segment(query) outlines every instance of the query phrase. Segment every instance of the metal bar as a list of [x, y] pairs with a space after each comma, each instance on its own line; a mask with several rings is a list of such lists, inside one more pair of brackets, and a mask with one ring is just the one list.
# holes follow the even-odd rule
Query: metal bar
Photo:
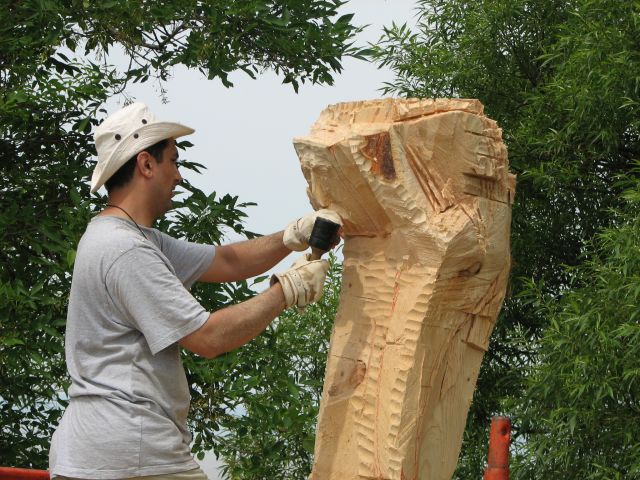
[[503, 417], [497, 416], [492, 418], [490, 432], [488, 456], [488, 463], [484, 475], [484, 480], [509, 480], [509, 450], [511, 427], [511, 422], [509, 417]]
[[48, 471], [44, 470], [27, 469], [7, 467], [0, 467], [0, 480], [48, 480], [50, 479]]

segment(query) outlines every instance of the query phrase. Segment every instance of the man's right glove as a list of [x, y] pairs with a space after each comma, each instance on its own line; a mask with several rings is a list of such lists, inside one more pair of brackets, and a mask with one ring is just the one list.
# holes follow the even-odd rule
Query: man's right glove
[[309, 260], [309, 253], [296, 261], [289, 270], [280, 274], [275, 274], [271, 277], [270, 286], [278, 282], [281, 284], [284, 294], [287, 308], [294, 306], [303, 307], [308, 304], [319, 300], [322, 296], [325, 279], [329, 268], [329, 262], [325, 260]]
[[284, 231], [284, 235], [283, 240], [286, 247], [294, 251], [304, 251], [309, 247], [308, 242], [313, 229], [314, 224], [317, 217], [322, 217], [335, 223], [342, 225], [342, 221], [339, 215], [334, 211], [327, 209], [321, 209], [291, 222]]

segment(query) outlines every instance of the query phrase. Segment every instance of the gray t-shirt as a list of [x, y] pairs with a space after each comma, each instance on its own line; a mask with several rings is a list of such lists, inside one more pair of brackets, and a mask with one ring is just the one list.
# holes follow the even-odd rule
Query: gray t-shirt
[[67, 366], [71, 377], [70, 402], [52, 439], [49, 463], [50, 474], [89, 479], [112, 479], [180, 472], [198, 467], [190, 453], [191, 436], [186, 425], [190, 396], [177, 342], [203, 325], [210, 315], [187, 291], [211, 264], [216, 247], [177, 240], [154, 229], [142, 227], [147, 240], [132, 222], [118, 217], [100, 216], [92, 219], [78, 245], [68, 310], [65, 344]]

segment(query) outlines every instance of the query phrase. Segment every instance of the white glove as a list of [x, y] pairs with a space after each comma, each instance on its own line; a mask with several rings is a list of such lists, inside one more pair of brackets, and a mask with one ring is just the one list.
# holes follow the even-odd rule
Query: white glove
[[319, 300], [322, 296], [325, 279], [329, 268], [329, 263], [325, 260], [309, 260], [309, 253], [296, 261], [289, 270], [280, 274], [275, 274], [271, 277], [270, 286], [278, 282], [281, 284], [284, 294], [287, 308], [294, 306], [303, 307], [308, 304]]
[[304, 251], [309, 247], [308, 243], [316, 218], [321, 217], [342, 225], [342, 221], [339, 215], [334, 211], [327, 209], [321, 209], [291, 222], [285, 229], [283, 240], [286, 247], [294, 251]]

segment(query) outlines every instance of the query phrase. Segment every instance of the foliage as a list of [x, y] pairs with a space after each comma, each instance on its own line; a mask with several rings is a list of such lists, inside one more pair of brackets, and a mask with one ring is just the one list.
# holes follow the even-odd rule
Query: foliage
[[[197, 1], [59, 2], [29, 0], [9, 3], [0, 12], [0, 117], [2, 164], [0, 168], [0, 327], [0, 457], [4, 465], [45, 468], [49, 439], [65, 404], [68, 381], [64, 369], [63, 340], [67, 298], [76, 245], [89, 219], [104, 205], [104, 197], [89, 195], [88, 180], [95, 154], [91, 132], [104, 116], [103, 105], [107, 98], [126, 91], [127, 83], [148, 80], [152, 75], [164, 80], [174, 65], [187, 65], [230, 86], [227, 75], [238, 68], [252, 75], [271, 68], [296, 89], [301, 82], [332, 83], [332, 73], [340, 71], [343, 55], [359, 55], [347, 42], [357, 29], [350, 24], [351, 15], [336, 17], [339, 0], [320, 1], [303, 0]], [[251, 236], [242, 226], [245, 206], [229, 195], [206, 194], [185, 183], [188, 194], [177, 206], [180, 211], [159, 223], [160, 228], [194, 240], [218, 243], [227, 229]], [[192, 428], [197, 432], [216, 427], [219, 417], [213, 416], [199, 388], [211, 375], [191, 360], [187, 362], [196, 406]], [[200, 286], [195, 292], [208, 309], [241, 300], [252, 294], [247, 284]], [[116, 47], [122, 47], [131, 60], [130, 68], [120, 73], [107, 65], [108, 53]], [[185, 168], [202, 169], [197, 163], [185, 162]], [[209, 447], [199, 442], [198, 451]]]
[[89, 133], [93, 121], [88, 118], [106, 98], [104, 83], [118, 84], [112, 73], [94, 65], [66, 62], [64, 68], [59, 66], [60, 56], [53, 56], [28, 71], [26, 66], [15, 66], [10, 74], [5, 71], [0, 86], [0, 128], [3, 134], [0, 144], [3, 162], [0, 172], [0, 249], [2, 260], [0, 268], [0, 412], [2, 433], [0, 437], [0, 458], [15, 465], [44, 465], [42, 452], [48, 449], [51, 426], [55, 425], [65, 402], [63, 393], [68, 383], [64, 364], [63, 341], [67, 297], [77, 241], [90, 215], [89, 188], [81, 183], [90, 173], [90, 159], [94, 152]]
[[621, 206], [619, 177], [628, 173], [640, 152], [638, 137], [640, 49], [639, 3], [613, 0], [486, 0], [479, 2], [464, 0], [422, 0], [418, 2], [419, 21], [415, 31], [404, 25], [391, 25], [375, 48], [374, 58], [396, 71], [396, 79], [385, 86], [385, 91], [407, 96], [456, 96], [482, 99], [488, 115], [498, 121], [509, 149], [511, 169], [519, 175], [516, 202], [513, 209], [512, 242], [513, 263], [511, 289], [514, 294], [506, 301], [484, 363], [469, 418], [457, 478], [472, 478], [482, 470], [490, 414], [508, 413], [504, 399], [525, 397], [527, 366], [538, 361], [539, 338], [549, 322], [548, 312], [518, 295], [533, 281], [555, 298], [587, 280], [566, 267], [582, 263], [586, 242], [602, 229], [615, 225], [621, 220], [610, 212]]
[[619, 226], [605, 230], [597, 236], [585, 255], [583, 264], [571, 270], [577, 285], [559, 300], [544, 294], [534, 284], [530, 293], [532, 301], [539, 301], [550, 326], [545, 331], [540, 344], [540, 362], [529, 369], [527, 399], [513, 403], [525, 441], [521, 443], [514, 470], [516, 477], [524, 479], [565, 477], [592, 480], [640, 478], [640, 425], [637, 420], [640, 413], [640, 222], [637, 215], [640, 204], [640, 183], [625, 196], [630, 201], [619, 215]]
[[341, 266], [331, 254], [331, 264], [322, 300], [301, 310], [288, 309], [261, 335], [244, 347], [215, 360], [208, 370], [208, 380], [200, 398], [200, 402], [210, 402], [213, 397], [218, 409], [222, 404], [230, 415], [220, 422], [221, 431], [202, 431], [195, 442], [216, 442], [215, 453], [225, 461], [224, 473], [234, 480], [250, 479], [254, 480], [278, 478], [306, 479], [311, 471], [316, 424], [331, 330], [336, 312], [340, 290]]
[[116, 45], [122, 47], [131, 62], [127, 73], [134, 79], [145, 81], [151, 74], [165, 80], [173, 66], [180, 65], [198, 69], [210, 79], [218, 78], [227, 86], [231, 86], [227, 75], [239, 68], [255, 79], [256, 74], [270, 69], [281, 75], [284, 83], [291, 83], [295, 89], [303, 82], [331, 84], [333, 73], [341, 71], [341, 57], [359, 54], [348, 42], [358, 29], [351, 25], [352, 14], [336, 18], [338, 9], [344, 2], [340, 0], [319, 1], [309, 0], [236, 0], [216, 1], [176, 0], [169, 2], [158, 2], [147, 0], [93, 2], [73, 0], [69, 2], [12, 2], [3, 14], [2, 30], [12, 44], [28, 46], [27, 52], [17, 52], [20, 61], [29, 63], [34, 60], [27, 54], [32, 49], [44, 55], [62, 46], [86, 55], [101, 52], [106, 54]]

